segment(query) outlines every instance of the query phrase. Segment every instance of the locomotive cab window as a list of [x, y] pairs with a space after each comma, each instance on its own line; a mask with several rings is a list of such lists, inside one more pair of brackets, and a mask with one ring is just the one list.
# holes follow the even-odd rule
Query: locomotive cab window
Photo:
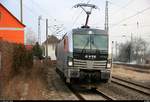
[[107, 50], [108, 48], [108, 36], [104, 35], [97, 34], [87, 35], [88, 34], [84, 35], [75, 34], [74, 37], [74, 49], [91, 49], [96, 50], [94, 49], [101, 50]]

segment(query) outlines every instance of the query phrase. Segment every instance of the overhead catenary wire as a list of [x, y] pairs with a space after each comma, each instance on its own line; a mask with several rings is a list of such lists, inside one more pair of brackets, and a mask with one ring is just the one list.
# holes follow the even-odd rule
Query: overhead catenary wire
[[83, 9], [75, 19], [73, 22], [72, 28], [74, 26], [80, 16], [83, 12]]
[[45, 15], [52, 18], [54, 20], [56, 20], [56, 18], [55, 18], [48, 13], [47, 10], [46, 10], [39, 5], [41, 4], [39, 4], [33, 0], [31, 0], [34, 4], [34, 6], [35, 4], [38, 9], [39, 7], [39, 9], [43, 14], [44, 12], [44, 16]]
[[[72, 28], [74, 26], [80, 16], [83, 12], [83, 10], [78, 14], [80, 15], [76, 16], [75, 20], [73, 22]], [[91, 0], [88, 0], [87, 3], [88, 4]], [[84, 0], [81, 1], [83, 2]]]
[[[121, 26], [119, 27], [128, 26], [133, 27], [137, 26], [136, 22], [135, 24], [126, 24], [118, 25], [118, 27]], [[140, 25], [140, 28], [149, 27], [150, 27], [150, 25], [149, 24], [145, 25], [147, 24], [143, 25]]]
[[[35, 4], [37, 8], [41, 8], [39, 9], [43, 14], [44, 12], [44, 15], [51, 18], [51, 21], [53, 21], [59, 24], [60, 26], [62, 23], [63, 22], [59, 20], [59, 21], [55, 18], [52, 16], [51, 15], [51, 14], [47, 12], [47, 10], [41, 7], [40, 4], [39, 4], [33, 0], [31, 0], [34, 4], [34, 6]], [[66, 29], [65, 26], [64, 28]], [[50, 19], [49, 18], [49, 20], [50, 20]]]
[[28, 7], [27, 5], [23, 4], [24, 6], [24, 8], [28, 9], [29, 12], [33, 15], [37, 15], [38, 17], [39, 14]]
[[[115, 16], [122, 10], [126, 8], [130, 5], [132, 4], [130, 3], [132, 3], [136, 0], [130, 0], [130, 1], [125, 4], [125, 5], [120, 7], [120, 8], [110, 14], [115, 14]], [[114, 5], [117, 6], [119, 6], [115, 4], [109, 1], [109, 3]], [[136, 11], [134, 10], [130, 9], [133, 11]]]
[[[79, 2], [83, 3], [84, 0], [79, 0]], [[72, 19], [74, 19], [73, 17], [75, 16], [73, 16]], [[72, 6], [71, 10], [73, 8]], [[76, 14], [76, 13], [75, 12], [75, 14]], [[77, 18], [77, 17], [76, 16], [76, 18]], [[74, 21], [75, 21], [76, 20], [74, 20]]]
[[[28, 6], [23, 3], [23, 8], [29, 11], [30, 14], [35, 15], [35, 13], [36, 13], [37, 16], [39, 14], [36, 12], [33, 12], [33, 10], [28, 7]], [[18, 2], [14, 2], [16, 8], [19, 4], [20, 6], [20, 3]], [[12, 6], [13, 6], [13, 5], [12, 4]]]
[[[28, 10], [30, 14], [34, 15], [32, 16], [38, 15], [36, 16], [40, 15], [35, 11], [32, 10], [34, 9], [29, 8], [24, 2], [23, 4], [23, 9]], [[19, 2], [13, 2], [16, 4], [16, 8], [18, 4], [19, 6]]]
[[[34, 16], [36, 15], [37, 16], [41, 15], [39, 11], [38, 13], [37, 10], [36, 11], [32, 5], [32, 8], [27, 5], [24, 3], [23, 4], [23, 8], [27, 9], [29, 12], [30, 13]], [[49, 17], [48, 13], [45, 12], [45, 10], [40, 7], [41, 6], [36, 3], [37, 2], [32, 1], [36, 6], [37, 8], [41, 8], [39, 10], [43, 12], [44, 11], [44, 14]], [[58, 22], [59, 21], [55, 21], [57, 20], [53, 17], [51, 17], [51, 20]], [[64, 30], [67, 28], [63, 27], [63, 31]], [[17, 1], [16, 3], [18, 4]], [[60, 23], [59, 25], [61, 25]]]
[[112, 24], [112, 28], [127, 20], [128, 20], [140, 14], [141, 14], [150, 9], [150, 7], [148, 7], [134, 14], [123, 19], [116, 23]]

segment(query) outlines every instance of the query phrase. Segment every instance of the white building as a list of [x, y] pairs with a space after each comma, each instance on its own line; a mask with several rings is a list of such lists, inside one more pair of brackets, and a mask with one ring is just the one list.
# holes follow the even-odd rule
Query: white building
[[[56, 60], [55, 52], [55, 48], [57, 44], [59, 41], [59, 40], [56, 36], [52, 35], [48, 36], [47, 42], [48, 40], [47, 44], [48, 42], [48, 57], [52, 58], [50, 59], [52, 60]], [[46, 56], [46, 41], [42, 44], [43, 48], [43, 56]]]

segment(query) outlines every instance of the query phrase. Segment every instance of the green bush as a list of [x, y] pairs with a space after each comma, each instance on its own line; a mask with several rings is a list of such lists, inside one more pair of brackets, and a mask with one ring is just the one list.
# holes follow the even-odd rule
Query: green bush
[[34, 44], [32, 51], [33, 49], [33, 55], [39, 59], [42, 59], [43, 58], [42, 54], [42, 50], [39, 44], [38, 43], [37, 41], [35, 45]]

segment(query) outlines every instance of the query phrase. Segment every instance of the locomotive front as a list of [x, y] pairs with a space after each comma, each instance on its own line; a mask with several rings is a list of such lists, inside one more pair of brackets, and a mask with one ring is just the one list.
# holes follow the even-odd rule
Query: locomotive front
[[106, 81], [107, 82], [109, 80], [111, 71], [111, 62], [109, 58], [108, 60], [108, 36], [104, 30], [87, 28], [79, 28], [77, 29], [73, 29], [72, 32], [72, 51], [73, 49], [71, 56], [70, 55], [67, 59], [69, 71], [68, 72], [68, 77], [71, 78], [76, 78], [82, 80], [82, 81], [99, 82], [102, 80]]

